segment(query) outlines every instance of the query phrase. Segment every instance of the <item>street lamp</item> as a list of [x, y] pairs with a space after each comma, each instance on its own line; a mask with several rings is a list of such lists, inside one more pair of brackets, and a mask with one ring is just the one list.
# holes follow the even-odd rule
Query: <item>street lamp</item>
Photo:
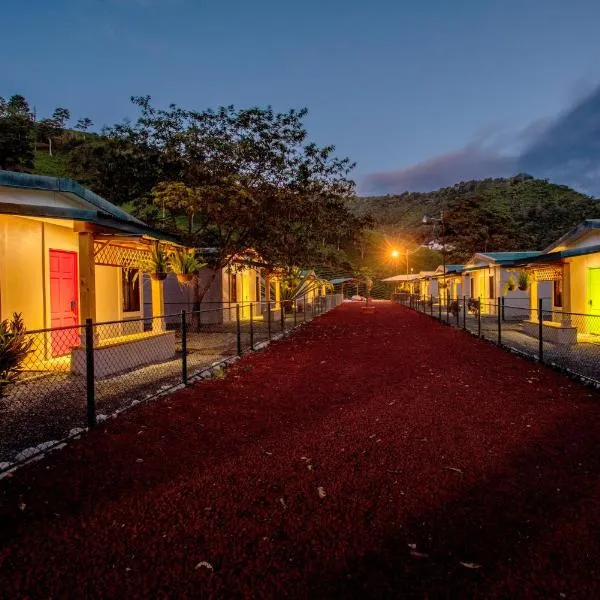
[[[397, 260], [400, 256], [400, 251], [396, 249], [395, 249], [391, 251], [391, 255], [394, 260], [395, 258], [395, 262], [396, 264]], [[409, 266], [408, 259], [409, 253], [408, 248], [405, 249], [406, 267], [406, 273], [408, 276], [409, 272]]]
[[431, 218], [423, 215], [422, 224], [428, 224], [431, 222], [435, 223], [440, 222], [440, 236], [442, 247], [443, 271], [443, 286], [444, 290], [446, 290], [445, 294], [447, 298], [446, 268], [446, 253], [445, 234], [444, 211], [442, 210], [439, 218]]

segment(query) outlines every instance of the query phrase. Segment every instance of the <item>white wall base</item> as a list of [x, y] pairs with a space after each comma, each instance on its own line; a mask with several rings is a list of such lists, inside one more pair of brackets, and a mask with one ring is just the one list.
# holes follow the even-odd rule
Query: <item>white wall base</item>
[[[175, 357], [176, 349], [175, 331], [167, 331], [156, 334], [151, 333], [137, 339], [120, 341], [116, 340], [112, 343], [106, 341], [94, 349], [94, 370], [96, 378], [102, 378], [138, 368], [144, 366], [171, 360]], [[72, 349], [71, 358], [71, 372], [80, 375], [86, 375], [86, 359], [84, 346]]]

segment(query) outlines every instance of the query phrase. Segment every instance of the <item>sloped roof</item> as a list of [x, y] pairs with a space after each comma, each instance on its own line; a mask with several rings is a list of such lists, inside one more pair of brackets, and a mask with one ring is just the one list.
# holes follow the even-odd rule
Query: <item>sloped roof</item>
[[499, 263], [510, 262], [516, 260], [533, 257], [542, 253], [539, 251], [516, 251], [512, 252], [491, 252], [477, 253], [483, 256], [491, 258], [495, 262]]
[[24, 214], [34, 216], [44, 216], [56, 218], [68, 218], [87, 221], [103, 227], [137, 235], [148, 235], [155, 238], [176, 241], [176, 237], [154, 229], [115, 205], [71, 179], [0, 170], [0, 187], [45, 191], [59, 193], [69, 198], [83, 202], [86, 209], [52, 207], [2, 203], [9, 214]]
[[543, 254], [546, 254], [550, 252], [555, 248], [562, 245], [576, 240], [592, 230], [600, 229], [600, 219], [587, 219], [573, 228], [554, 242], [544, 249]]

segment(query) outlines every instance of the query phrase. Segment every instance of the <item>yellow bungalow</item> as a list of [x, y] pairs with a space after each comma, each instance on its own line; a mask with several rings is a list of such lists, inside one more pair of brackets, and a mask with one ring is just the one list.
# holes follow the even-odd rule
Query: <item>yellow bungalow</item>
[[568, 232], [532, 260], [522, 262], [522, 267], [529, 273], [531, 290], [530, 305], [532, 317], [529, 324], [524, 325], [532, 335], [537, 335], [539, 300], [542, 296], [541, 287], [546, 284], [550, 285], [551, 311], [544, 311], [543, 318], [544, 335], [547, 340], [565, 344], [588, 340], [589, 336], [600, 336], [600, 219], [590, 219], [583, 222]]
[[519, 261], [535, 258], [541, 252], [531, 251], [519, 251], [515, 252], [484, 252], [476, 253], [466, 262], [462, 271], [462, 288], [464, 296], [481, 299], [481, 314], [496, 314], [496, 306], [499, 298], [504, 296], [507, 307], [505, 311], [505, 318], [510, 318], [519, 311], [521, 313], [529, 307], [529, 292], [525, 290], [519, 290], [517, 286], [511, 284], [516, 282]]
[[452, 300], [456, 300], [462, 297], [463, 293], [463, 286], [462, 277], [463, 265], [452, 264], [446, 265], [439, 265], [430, 277], [431, 282], [430, 287], [430, 294], [435, 298], [441, 296], [444, 304], [445, 299]]
[[145, 224], [72, 180], [4, 171], [0, 171], [0, 319], [9, 318], [13, 312], [22, 313], [27, 330], [42, 330], [36, 349], [36, 362], [47, 368], [54, 365], [64, 370], [67, 364], [75, 373], [82, 370], [83, 352], [80, 325], [88, 319], [112, 324], [95, 327], [94, 341], [98, 352], [110, 349], [111, 363], [98, 359], [97, 375], [108, 375], [115, 369], [134, 368], [142, 356], [146, 363], [164, 360], [175, 355], [175, 338], [173, 332], [166, 331], [164, 319], [156, 318], [165, 314], [163, 281], [152, 281], [150, 295], [152, 325], [144, 324], [143, 313], [144, 298], [139, 273], [149, 258], [152, 246], [157, 241], [175, 246], [177, 241]]
[[[215, 272], [209, 267], [199, 270], [198, 285], [201, 290], [208, 285], [201, 302], [202, 320], [206, 323], [224, 323], [236, 320], [236, 305], [240, 305], [240, 314], [242, 319], [249, 319], [251, 310], [253, 317], [260, 316], [265, 308], [266, 280], [263, 274], [264, 264], [252, 252], [251, 256], [234, 257], [228, 265]], [[176, 319], [181, 310], [190, 311], [194, 309], [196, 294], [196, 285], [181, 285], [174, 274], [169, 274], [165, 281], [164, 293], [166, 310], [170, 320]], [[279, 302], [278, 280], [271, 278], [270, 285], [273, 289], [273, 299]], [[205, 259], [217, 250], [212, 248], [204, 248], [200, 250]], [[145, 279], [146, 297], [149, 298], [150, 279]], [[151, 312], [151, 304], [148, 300], [145, 305], [146, 316]]]

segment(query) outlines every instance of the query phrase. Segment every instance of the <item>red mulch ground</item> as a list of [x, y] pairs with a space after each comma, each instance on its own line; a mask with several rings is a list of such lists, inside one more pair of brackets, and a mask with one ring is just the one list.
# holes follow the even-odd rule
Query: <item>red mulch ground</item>
[[166, 399], [133, 410], [54, 455], [0, 482], [0, 596], [7, 598], [212, 598], [600, 598], [600, 405], [597, 394], [557, 374], [396, 305], [379, 304], [375, 315], [363, 315], [358, 305], [346, 305], [314, 321], [291, 337], [237, 363], [224, 379], [205, 382]]

